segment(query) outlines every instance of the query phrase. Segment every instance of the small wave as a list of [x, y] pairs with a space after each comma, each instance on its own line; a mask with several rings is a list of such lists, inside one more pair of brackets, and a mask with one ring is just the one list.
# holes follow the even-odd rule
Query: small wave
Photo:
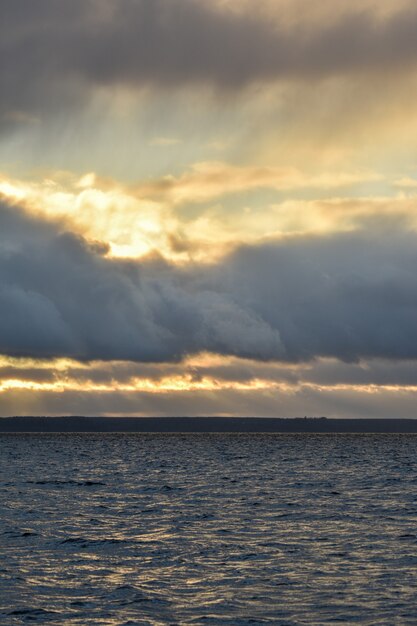
[[30, 530], [26, 530], [22, 529], [23, 530], [7, 530], [3, 531], [2, 535], [5, 535], [14, 538], [35, 536], [39, 535], [35, 532]]
[[115, 545], [129, 544], [132, 542], [122, 539], [111, 538], [99, 539], [94, 539], [79, 537], [71, 537], [59, 541], [60, 545], [71, 544], [90, 546]]
[[22, 608], [20, 609], [14, 609], [8, 613], [9, 616], [20, 617], [26, 618], [32, 620], [40, 618], [45, 619], [51, 618], [55, 618], [57, 614], [55, 611], [47, 610], [40, 608]]
[[106, 595], [106, 598], [114, 601], [124, 606], [147, 603], [154, 605], [159, 605], [163, 606], [171, 604], [169, 600], [156, 595], [147, 593], [130, 585], [124, 585], [114, 589], [113, 591]]
[[42, 485], [52, 486], [85, 486], [89, 487], [94, 486], [105, 486], [104, 482], [88, 480], [83, 481], [69, 480], [63, 481], [65, 480], [38, 480], [36, 481], [30, 480], [25, 483], [29, 484], [44, 486]]

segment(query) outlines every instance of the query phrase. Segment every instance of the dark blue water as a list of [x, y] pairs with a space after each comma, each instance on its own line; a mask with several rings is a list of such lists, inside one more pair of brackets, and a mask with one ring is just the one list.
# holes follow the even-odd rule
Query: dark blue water
[[0, 623], [6, 625], [33, 623], [74, 625], [251, 624], [417, 624], [417, 435], [99, 435], [1, 435], [0, 440], [0, 504], [1, 508], [0, 551]]

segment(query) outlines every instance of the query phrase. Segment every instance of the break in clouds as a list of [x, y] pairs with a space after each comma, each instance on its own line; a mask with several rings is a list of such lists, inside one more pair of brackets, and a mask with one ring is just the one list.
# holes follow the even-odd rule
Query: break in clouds
[[263, 361], [274, 360], [293, 362], [306, 361], [319, 357], [333, 357], [345, 362], [376, 357], [387, 359], [417, 359], [417, 329], [415, 321], [417, 313], [417, 236], [410, 232], [360, 232], [311, 237], [294, 237], [253, 246], [238, 247], [216, 264], [176, 266], [158, 257], [128, 261], [108, 257], [106, 245], [87, 241], [78, 235], [66, 231], [61, 223], [41, 220], [3, 202], [0, 211], [0, 352], [9, 356], [70, 357], [80, 360], [123, 360], [141, 362], [173, 362], [203, 351]]
[[285, 2], [276, 2], [274, 16], [254, 9], [252, 4], [234, 3], [238, 10], [207, 0], [65, 0], [58, 2], [51, 0], [2, 0], [0, 26], [0, 82], [3, 122], [12, 124], [40, 111], [55, 109], [59, 111], [68, 104], [80, 101], [95, 87], [121, 85], [134, 88], [152, 85], [158, 87], [176, 87], [193, 84], [209, 84], [221, 89], [231, 90], [266, 81], [319, 78], [356, 73], [400, 71], [417, 63], [417, 10], [413, 3], [405, 3], [381, 17], [371, 6], [340, 2], [320, 19], [307, 20], [312, 7], [306, 2], [301, 18], [292, 22], [285, 19]]

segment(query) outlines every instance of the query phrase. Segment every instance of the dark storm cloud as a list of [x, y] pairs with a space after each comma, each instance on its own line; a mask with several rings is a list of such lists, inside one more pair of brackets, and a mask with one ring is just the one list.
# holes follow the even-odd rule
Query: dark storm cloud
[[83, 238], [61, 230], [59, 224], [42, 222], [3, 202], [0, 208], [0, 352], [7, 355], [40, 357], [63, 356], [84, 360], [123, 360], [150, 362], [178, 361], [185, 356], [204, 351], [258, 360], [307, 361], [316, 357], [333, 357], [348, 362], [366, 358], [417, 359], [417, 236], [409, 233], [348, 234], [292, 239], [251, 247], [241, 247], [215, 265], [178, 268], [160, 260], [129, 262], [107, 258], [105, 246], [89, 243]]
[[74, 234], [60, 232], [58, 227], [37, 221], [21, 213], [17, 208], [0, 205], [0, 352], [4, 354], [44, 357], [65, 355], [81, 359], [111, 359], [159, 362], [179, 359], [185, 354], [205, 350], [228, 354], [237, 351], [242, 355], [271, 358], [281, 351], [279, 334], [253, 312], [242, 307], [227, 294], [193, 285], [191, 278], [160, 262], [136, 264], [106, 259], [103, 254], [107, 248], [98, 244], [92, 245]]
[[209, 83], [221, 88], [234, 89], [255, 82], [289, 78], [318, 77], [371, 70], [385, 72], [390, 69], [401, 70], [417, 62], [417, 8], [407, 7], [382, 21], [370, 10], [343, 12], [327, 22], [301, 23], [292, 27], [259, 16], [259, 11], [234, 12], [223, 10], [210, 1], [174, 0], [39, 0], [32, 2], [25, 0], [2, 0], [0, 7], [0, 87], [2, 95], [3, 123], [13, 124], [36, 111], [59, 109], [84, 97], [93, 85], [176, 86], [197, 83]]
[[347, 361], [376, 357], [398, 359], [417, 358], [417, 276], [414, 269], [417, 259], [415, 234], [403, 232], [375, 231], [317, 237], [309, 236], [256, 247], [241, 247], [227, 261], [227, 271], [218, 275], [217, 284], [238, 301], [253, 309], [259, 317], [273, 328], [279, 331], [288, 361], [307, 360], [317, 356], [334, 357]]

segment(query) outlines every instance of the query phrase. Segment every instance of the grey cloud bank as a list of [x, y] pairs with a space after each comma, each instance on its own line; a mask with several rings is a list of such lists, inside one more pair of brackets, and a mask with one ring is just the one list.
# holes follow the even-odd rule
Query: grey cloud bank
[[66, 105], [81, 101], [95, 85], [111, 86], [117, 84], [139, 87], [146, 85], [173, 87], [197, 83], [208, 83], [228, 90], [263, 81], [292, 78], [322, 77], [355, 72], [364, 73], [370, 68], [382, 72], [392, 69], [401, 71], [417, 62], [417, 9], [409, 5], [382, 21], [370, 10], [344, 12], [328, 22], [304, 23], [289, 28], [249, 10], [237, 13], [223, 10], [209, 1], [175, 0], [125, 0], [121, 3], [114, 0], [38, 0], [34, 3], [23, 0], [2, 0], [0, 10], [0, 86], [2, 93], [3, 124], [13, 125], [20, 116], [47, 110], [60, 110]]
[[206, 350], [227, 354], [236, 352], [258, 358], [272, 358], [282, 351], [278, 333], [252, 311], [241, 307], [230, 295], [202, 285], [197, 275], [187, 276], [162, 262], [130, 263], [107, 259], [103, 255], [107, 248], [99, 244], [90, 244], [80, 237], [25, 215], [16, 208], [0, 205], [0, 352], [7, 355], [47, 357], [67, 355], [83, 360], [96, 359], [111, 359], [159, 362], [177, 360], [190, 353]]
[[238, 248], [216, 265], [193, 265], [183, 269], [160, 259], [127, 262], [105, 257], [105, 245], [89, 242], [77, 235], [65, 231], [59, 223], [45, 222], [28, 215], [20, 208], [2, 202], [0, 211], [0, 353], [12, 356], [29, 356], [41, 358], [64, 356], [82, 360], [123, 360], [141, 362], [176, 362], [189, 355], [205, 351], [263, 361], [274, 360], [291, 362], [308, 361], [317, 357], [333, 357], [346, 362], [376, 358], [403, 360], [417, 359], [417, 276], [417, 236], [409, 232], [361, 232], [323, 237], [303, 237]]

